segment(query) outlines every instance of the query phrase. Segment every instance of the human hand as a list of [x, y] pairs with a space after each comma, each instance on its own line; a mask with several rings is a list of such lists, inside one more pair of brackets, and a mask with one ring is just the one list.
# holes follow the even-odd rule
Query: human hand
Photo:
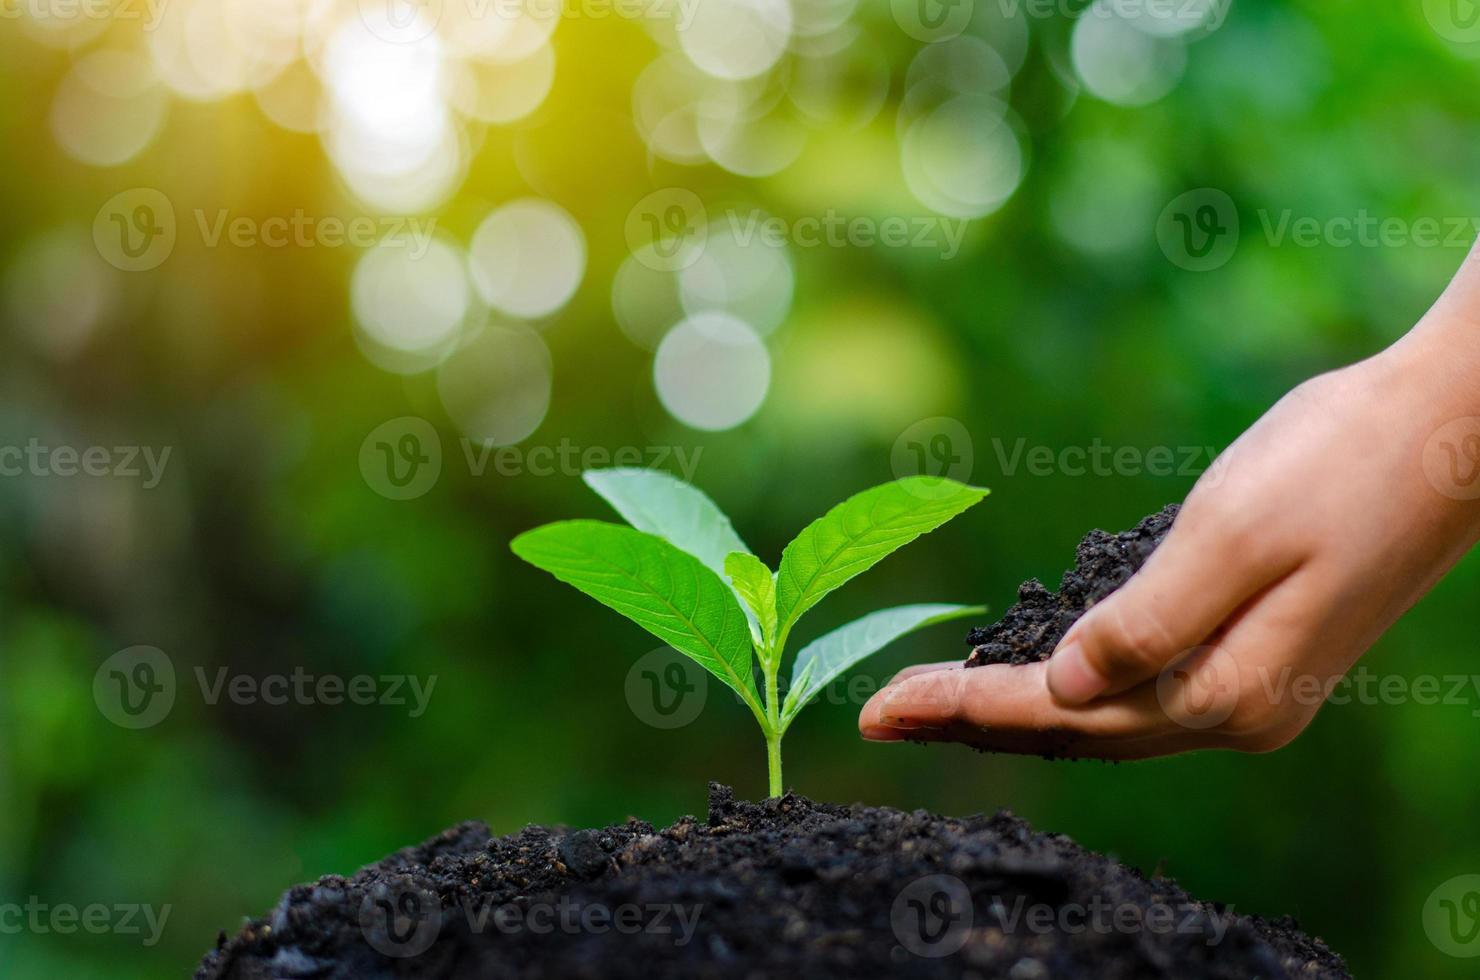
[[[1480, 538], [1480, 462], [1469, 463], [1462, 449], [1480, 444], [1480, 359], [1472, 360], [1474, 325], [1467, 323], [1421, 330], [1377, 357], [1307, 382], [1290, 393], [1232, 445], [1196, 485], [1162, 545], [1124, 587], [1095, 606], [1072, 627], [1049, 661], [1028, 666], [935, 664], [905, 670], [869, 701], [860, 715], [860, 732], [871, 741], [955, 741], [1000, 751], [1131, 760], [1209, 747], [1265, 752], [1284, 745], [1306, 726], [1332, 684]], [[1459, 329], [1473, 331], [1459, 349], [1452, 344]]]

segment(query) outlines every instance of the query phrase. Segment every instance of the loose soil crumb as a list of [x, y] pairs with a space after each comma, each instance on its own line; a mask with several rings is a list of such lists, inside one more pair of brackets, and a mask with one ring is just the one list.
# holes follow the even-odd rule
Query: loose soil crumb
[[973, 629], [965, 641], [973, 648], [964, 666], [975, 667], [990, 664], [1022, 665], [1047, 660], [1069, 629], [1089, 608], [1122, 586], [1144, 563], [1169, 532], [1181, 505], [1173, 504], [1144, 519], [1132, 529], [1115, 535], [1094, 529], [1077, 545], [1075, 566], [1064, 574], [1058, 592], [1050, 592], [1036, 577], [1020, 585], [1018, 600], [995, 625]]
[[1020, 980], [1249, 980], [1327, 980], [1350, 977], [1341, 959], [1291, 920], [1238, 915], [1220, 904], [1193, 900], [1170, 879], [1142, 873], [1083, 849], [1063, 835], [1038, 833], [1008, 811], [956, 819], [884, 808], [820, 804], [792, 794], [759, 803], [736, 802], [730, 789], [711, 783], [707, 822], [686, 817], [661, 831], [638, 819], [596, 831], [531, 826], [514, 835], [492, 839], [482, 823], [465, 823], [345, 878], [333, 875], [289, 890], [269, 916], [248, 922], [231, 940], [222, 935], [195, 974], [196, 980], [403, 980], [495, 978], [643, 980], [938, 977]]

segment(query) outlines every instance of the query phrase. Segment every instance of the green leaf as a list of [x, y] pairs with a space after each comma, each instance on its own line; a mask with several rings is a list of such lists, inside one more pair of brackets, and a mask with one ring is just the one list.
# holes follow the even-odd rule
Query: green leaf
[[667, 644], [692, 658], [741, 695], [763, 725], [766, 725], [754, 683], [746, 618], [727, 584], [692, 555], [651, 534], [598, 521], [580, 520], [549, 524], [517, 536], [510, 545], [515, 554], [635, 622]]
[[989, 491], [937, 477], [919, 476], [902, 479], [861, 492], [839, 504], [822, 517], [812, 522], [784, 550], [777, 577], [777, 606], [780, 623], [779, 642], [783, 642], [799, 617], [829, 593], [905, 544], [934, 529], [983, 499]]
[[[697, 558], [707, 567], [727, 581], [726, 556], [734, 552], [751, 553], [735, 531], [729, 519], [708, 496], [690, 484], [662, 471], [642, 468], [589, 469], [583, 473], [583, 480], [616, 510], [619, 515], [636, 529], [656, 535]], [[748, 607], [745, 611], [753, 642], [758, 646], [762, 640], [761, 628]]]
[[725, 558], [725, 569], [736, 591], [745, 601], [760, 625], [765, 642], [770, 644], [776, 635], [777, 618], [774, 574], [760, 559], [746, 552], [732, 552]]
[[617, 511], [619, 515], [636, 529], [658, 536], [694, 556], [719, 576], [726, 575], [726, 556], [733, 552], [751, 553], [735, 531], [730, 521], [708, 496], [693, 486], [662, 471], [638, 468], [589, 469], [582, 475], [585, 482]]
[[837, 629], [807, 645], [799, 654], [793, 666], [792, 678], [783, 708], [781, 727], [784, 732], [798, 712], [827, 685], [853, 665], [897, 639], [919, 628], [984, 612], [986, 607], [942, 604], [918, 604], [891, 608], [875, 612]]

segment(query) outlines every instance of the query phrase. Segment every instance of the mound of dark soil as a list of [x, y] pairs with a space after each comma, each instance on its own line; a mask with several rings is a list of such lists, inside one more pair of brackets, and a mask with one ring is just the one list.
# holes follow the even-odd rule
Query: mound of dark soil
[[1349, 976], [1341, 959], [1286, 918], [1271, 921], [1191, 898], [1169, 878], [1149, 878], [1058, 835], [1037, 833], [1010, 813], [954, 819], [880, 808], [820, 804], [792, 795], [756, 804], [735, 801], [729, 788], [711, 785], [708, 821], [685, 818], [661, 831], [640, 820], [591, 832], [533, 827], [493, 840], [483, 824], [464, 824], [348, 877], [330, 876], [289, 890], [269, 917], [250, 922], [230, 941], [223, 934], [196, 973], [197, 980], [362, 980], [428, 978], [756, 978], [965, 977], [1022, 980], [1197, 978], [1322, 980]]
[[1025, 664], [1047, 660], [1074, 622], [1096, 603], [1122, 586], [1144, 563], [1169, 532], [1181, 505], [1173, 504], [1144, 519], [1132, 529], [1116, 534], [1093, 529], [1078, 545], [1074, 567], [1064, 573], [1058, 592], [1051, 592], [1035, 578], [1020, 585], [1018, 600], [996, 624], [971, 630], [966, 641], [973, 648], [964, 666], [973, 667], [989, 664]]

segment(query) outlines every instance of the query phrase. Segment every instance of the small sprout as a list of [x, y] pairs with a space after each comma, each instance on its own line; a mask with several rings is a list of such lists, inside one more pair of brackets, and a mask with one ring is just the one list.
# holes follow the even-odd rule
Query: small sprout
[[[776, 573], [750, 551], [719, 508], [699, 490], [667, 474], [654, 470], [622, 468], [587, 471], [585, 479], [632, 527], [591, 520], [563, 521], [539, 527], [515, 538], [510, 547], [520, 557], [620, 613], [699, 664], [736, 692], [760, 724], [767, 746], [770, 796], [782, 794], [781, 740], [798, 712], [844, 671], [896, 639], [924, 626], [982, 612], [984, 607], [940, 604], [907, 605], [874, 612], [812, 641], [796, 656], [783, 702], [778, 679], [786, 644], [799, 619], [826, 595], [922, 534], [928, 533], [982, 500], [989, 491], [936, 477], [914, 476], [878, 486], [849, 498], [806, 527], [784, 550]], [[755, 685], [756, 664], [763, 678], [763, 694]]]

